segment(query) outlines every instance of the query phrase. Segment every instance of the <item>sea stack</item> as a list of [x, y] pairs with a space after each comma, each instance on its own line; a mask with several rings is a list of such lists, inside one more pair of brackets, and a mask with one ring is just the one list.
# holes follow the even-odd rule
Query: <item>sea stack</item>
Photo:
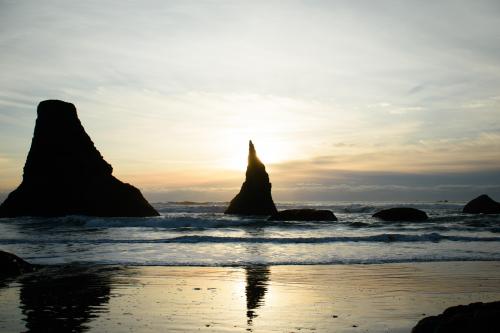
[[22, 183], [7, 198], [0, 206], [0, 217], [31, 216], [54, 216], [77, 215], [102, 216], [158, 216], [158, 212], [147, 202], [138, 189], [131, 185], [120, 181], [112, 175], [112, 166], [105, 161], [85, 131], [78, 118], [76, 109], [73, 104], [57, 100], [45, 100], [38, 105], [36, 124], [30, 150], [25, 164]]
[[277, 213], [277, 210], [273, 201], [271, 193], [271, 184], [264, 165], [257, 156], [255, 148], [251, 140], [249, 143], [249, 147], [248, 164], [246, 172], [246, 179], [241, 188], [240, 192], [235, 196], [226, 210], [224, 214], [251, 215], [272, 215]]

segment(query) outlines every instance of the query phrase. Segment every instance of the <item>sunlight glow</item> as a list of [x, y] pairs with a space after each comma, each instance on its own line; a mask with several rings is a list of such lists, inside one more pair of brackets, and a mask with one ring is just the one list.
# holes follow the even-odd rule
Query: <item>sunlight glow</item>
[[[248, 133], [241, 132], [228, 135], [225, 158], [220, 159], [220, 167], [226, 169], [238, 170], [242, 171], [246, 170], [248, 153]], [[279, 140], [279, 138], [262, 136], [259, 140], [252, 139], [252, 140], [256, 147], [258, 157], [266, 166], [286, 161], [293, 155], [291, 147], [285, 142]]]
[[[443, 181], [441, 174], [463, 174], [449, 181], [456, 185], [498, 186], [497, 176], [479, 185], [476, 176], [499, 169], [500, 151], [500, 90], [499, 49], [495, 48], [499, 23], [498, 5], [472, 2], [458, 6], [452, 1], [443, 1], [429, 7], [416, 2], [394, 5], [322, 2], [312, 6], [304, 2], [276, 3], [212, 1], [208, 2], [160, 1], [156, 7], [131, 3], [118, 7], [111, 2], [61, 6], [56, 0], [40, 6], [33, 2], [3, 2], [0, 12], [0, 31], [2, 76], [0, 80], [0, 157], [0, 198], [21, 183], [24, 162], [31, 143], [37, 103], [45, 99], [55, 98], [74, 103], [83, 126], [116, 175], [146, 191], [199, 188], [216, 195], [227, 188], [226, 201], [241, 184], [247, 162], [248, 140], [254, 141], [259, 157], [270, 173], [274, 188], [295, 188], [298, 183], [325, 184], [335, 179], [349, 184], [361, 182], [377, 173], [392, 173], [394, 178], [366, 181], [382, 185], [415, 182], [408, 174], [430, 175], [430, 182], [438, 187]], [[455, 8], [446, 23], [439, 18], [450, 14], [450, 8]]]

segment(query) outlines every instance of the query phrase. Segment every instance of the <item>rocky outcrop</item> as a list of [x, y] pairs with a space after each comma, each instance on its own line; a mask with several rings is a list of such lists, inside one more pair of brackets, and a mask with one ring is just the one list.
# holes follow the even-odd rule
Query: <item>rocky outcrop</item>
[[447, 309], [440, 315], [427, 317], [419, 321], [416, 326], [412, 329], [412, 333], [487, 333], [500, 332], [500, 301], [485, 303], [478, 302], [467, 305], [454, 306]]
[[48, 100], [40, 103], [37, 111], [38, 115], [30, 150], [24, 168], [23, 180], [19, 187], [10, 194], [0, 207], [0, 217], [29, 216], [60, 216], [69, 215], [112, 216], [155, 216], [160, 214], [147, 202], [138, 189], [115, 178], [112, 174], [112, 166], [105, 161], [85, 131], [78, 118], [74, 104], [56, 100]]
[[248, 164], [246, 172], [246, 179], [241, 188], [240, 192], [235, 196], [226, 210], [224, 214], [253, 215], [272, 215], [278, 213], [271, 195], [271, 184], [264, 165], [258, 158], [252, 141], [249, 141], [249, 147]]
[[0, 277], [16, 276], [25, 273], [34, 271], [34, 266], [25, 261], [17, 256], [13, 254], [6, 252], [0, 250]]
[[329, 210], [303, 209], [290, 209], [288, 210], [279, 211], [277, 214], [272, 215], [268, 220], [273, 221], [337, 221], [337, 219], [333, 212]]
[[414, 208], [404, 207], [396, 207], [398, 208], [393, 208], [382, 210], [374, 214], [373, 217], [378, 218], [385, 221], [420, 221], [427, 220], [428, 218], [427, 214], [423, 211]]
[[478, 214], [500, 214], [500, 203], [493, 200], [487, 195], [484, 194], [470, 201], [465, 205], [463, 209], [463, 213]]

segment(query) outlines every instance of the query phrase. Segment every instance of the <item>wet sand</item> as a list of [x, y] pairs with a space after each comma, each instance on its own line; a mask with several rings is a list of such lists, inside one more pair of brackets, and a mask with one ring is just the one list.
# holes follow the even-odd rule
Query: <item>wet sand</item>
[[305, 332], [409, 332], [421, 317], [440, 313], [449, 306], [474, 302], [500, 300], [500, 262], [443, 262], [429, 263], [362, 265], [211, 267], [118, 267], [53, 266], [16, 280], [4, 281], [0, 286], [0, 332], [42, 331], [105, 332]]

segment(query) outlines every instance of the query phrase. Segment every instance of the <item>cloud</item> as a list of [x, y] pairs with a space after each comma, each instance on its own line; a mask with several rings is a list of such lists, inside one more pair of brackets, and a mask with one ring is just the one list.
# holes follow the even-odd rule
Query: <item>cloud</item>
[[114, 165], [116, 174], [144, 188], [238, 187], [246, 156], [246, 140], [255, 139], [259, 153], [272, 173], [276, 183], [320, 183], [327, 177], [341, 178], [349, 184], [347, 172], [388, 172], [406, 174], [439, 174], [493, 170], [500, 161], [498, 141], [500, 133], [500, 45], [497, 32], [500, 28], [500, 7], [496, 1], [378, 2], [327, 1], [307, 2], [222, 1], [198, 2], [185, 1], [105, 2], [96, 1], [74, 2], [48, 1], [1, 2], [0, 18], [0, 152], [8, 161], [3, 164], [0, 188], [11, 188], [19, 179], [32, 134], [37, 102], [47, 98], [61, 98], [75, 103], [84, 126], [108, 161]]
[[[356, 172], [342, 172], [340, 177], [322, 178], [323, 183], [284, 183], [271, 177], [273, 184], [273, 197], [277, 202], [292, 201], [386, 201], [431, 201], [440, 200], [467, 201], [486, 192], [496, 199], [500, 198], [500, 182], [492, 184], [492, 179], [500, 179], [500, 170], [486, 172], [475, 172], [455, 174], [411, 174]], [[240, 182], [236, 182], [234, 186], [214, 186], [210, 187], [204, 186], [181, 188], [170, 188], [151, 190], [145, 189], [144, 192], [147, 198], [154, 201], [176, 201], [183, 200], [206, 201], [230, 201], [239, 190]]]

